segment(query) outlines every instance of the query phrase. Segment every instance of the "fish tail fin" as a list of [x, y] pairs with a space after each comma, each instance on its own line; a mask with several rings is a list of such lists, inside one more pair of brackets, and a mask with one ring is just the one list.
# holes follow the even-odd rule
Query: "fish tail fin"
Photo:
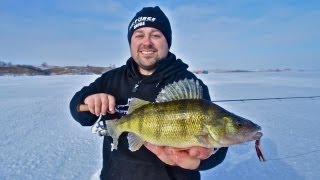
[[110, 121], [106, 121], [107, 127], [107, 136], [111, 136], [113, 140], [113, 143], [111, 145], [111, 151], [114, 151], [112, 150], [117, 149], [118, 141], [119, 135], [120, 137], [121, 132], [118, 131], [116, 127], [116, 120], [108, 120]]

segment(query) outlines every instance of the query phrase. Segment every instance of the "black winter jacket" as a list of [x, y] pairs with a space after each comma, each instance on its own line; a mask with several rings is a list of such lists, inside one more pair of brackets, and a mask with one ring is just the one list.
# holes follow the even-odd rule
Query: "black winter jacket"
[[[92, 126], [98, 118], [89, 112], [77, 112], [77, 106], [84, 103], [84, 100], [87, 96], [98, 93], [105, 93], [113, 95], [116, 99], [116, 109], [125, 110], [127, 109], [130, 98], [134, 97], [149, 101], [154, 102], [160, 90], [167, 84], [184, 79], [198, 79], [194, 74], [187, 70], [188, 66], [179, 59], [176, 59], [175, 55], [169, 52], [167, 57], [159, 62], [155, 72], [149, 76], [143, 76], [138, 72], [136, 64], [131, 57], [124, 66], [112, 70], [105, 73], [88, 86], [84, 87], [74, 95], [70, 103], [70, 111], [75, 120], [84, 126]], [[166, 165], [153, 154], [143, 146], [138, 151], [132, 152], [128, 149], [127, 133], [124, 133], [120, 136], [117, 150], [111, 151], [112, 138], [105, 135], [103, 145], [103, 167], [101, 173], [101, 179], [105, 179], [116, 180], [120, 179], [127, 180], [139, 180], [143, 179], [162, 180], [189, 180], [195, 180], [200, 179], [200, 175], [199, 170], [206, 170], [214, 167], [223, 161], [227, 152], [227, 148], [222, 148], [209, 158], [201, 162], [198, 170], [187, 170], [179, 167]], [[210, 100], [208, 89], [200, 79], [199, 81], [203, 88], [203, 99]], [[116, 115], [107, 115], [102, 118], [109, 119], [114, 119]]]

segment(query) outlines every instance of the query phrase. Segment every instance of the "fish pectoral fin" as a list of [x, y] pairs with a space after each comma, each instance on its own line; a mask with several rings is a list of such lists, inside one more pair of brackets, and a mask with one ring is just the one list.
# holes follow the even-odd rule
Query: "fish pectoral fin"
[[127, 137], [129, 145], [129, 149], [132, 151], [136, 151], [140, 149], [140, 148], [143, 144], [144, 142], [140, 137], [135, 134], [130, 132]]
[[217, 141], [219, 138], [219, 134], [217, 130], [213, 129], [212, 129], [210, 125], [205, 125], [203, 129], [203, 132], [209, 133], [207, 134], [209, 139], [209, 140], [213, 141]]
[[195, 136], [199, 143], [205, 146], [205, 147], [209, 147], [210, 143], [210, 138], [209, 134], [205, 134], [207, 135], [197, 135]]

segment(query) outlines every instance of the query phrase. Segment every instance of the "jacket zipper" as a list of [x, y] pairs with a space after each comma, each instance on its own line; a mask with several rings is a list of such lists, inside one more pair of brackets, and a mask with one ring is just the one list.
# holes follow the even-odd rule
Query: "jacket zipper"
[[140, 85], [142, 81], [141, 79], [140, 81], [139, 81], [135, 84], [133, 89], [132, 90], [133, 93], [137, 92]]
[[[141, 83], [147, 79], [149, 78], [147, 77], [145, 78], [144, 78], [138, 81], [134, 86], [132, 90], [133, 93], [137, 92], [139, 87], [140, 87]], [[163, 79], [163, 75], [162, 73], [159, 77], [158, 84], [157, 82], [156, 87], [158, 87], [162, 81]]]

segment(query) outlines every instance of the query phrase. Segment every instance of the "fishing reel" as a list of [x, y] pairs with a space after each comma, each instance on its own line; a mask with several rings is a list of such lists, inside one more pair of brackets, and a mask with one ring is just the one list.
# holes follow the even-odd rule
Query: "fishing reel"
[[107, 128], [105, 120], [102, 120], [102, 115], [100, 115], [96, 122], [92, 125], [91, 130], [92, 133], [94, 134], [98, 134], [100, 136], [105, 136], [109, 133], [107, 133]]
[[[100, 115], [96, 122], [92, 125], [91, 130], [92, 133], [94, 134], [98, 134], [100, 136], [107, 136], [108, 134], [106, 122], [107, 120], [102, 119], [103, 114], [100, 114]], [[124, 116], [126, 115], [126, 111], [115, 108], [115, 112], [117, 112], [113, 114], [111, 118], [112, 119], [114, 120], [119, 119]]]

